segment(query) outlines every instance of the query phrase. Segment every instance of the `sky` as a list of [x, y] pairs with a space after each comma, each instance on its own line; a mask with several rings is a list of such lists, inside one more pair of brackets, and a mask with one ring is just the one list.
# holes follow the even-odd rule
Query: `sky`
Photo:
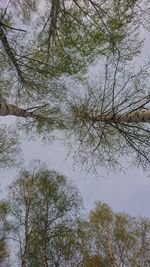
[[[71, 180], [74, 185], [76, 185], [83, 198], [85, 208], [87, 212], [94, 208], [95, 201], [101, 201], [106, 203], [115, 211], [120, 212], [124, 211], [132, 215], [139, 216], [143, 216], [150, 217], [150, 210], [149, 206], [150, 198], [150, 178], [146, 176], [143, 172], [134, 168], [127, 169], [125, 173], [112, 174], [101, 176], [103, 171], [100, 167], [98, 170], [98, 175], [85, 173], [84, 169], [78, 166], [74, 166], [74, 161], [71, 155], [67, 157], [67, 153], [66, 149], [61, 142], [57, 141], [51, 144], [44, 144], [40, 141], [31, 141], [23, 140], [23, 153], [24, 163], [27, 167], [30, 160], [35, 159], [40, 159], [41, 161], [46, 163], [49, 169], [54, 169], [59, 172], [67, 176]], [[4, 197], [6, 196], [7, 188], [8, 184], [12, 182], [18, 172], [12, 169], [7, 171], [6, 170], [1, 172], [1, 185], [2, 191], [1, 196]]]
[[95, 201], [99, 200], [106, 203], [111, 206], [113, 210], [118, 211], [124, 211], [128, 212], [133, 215], [150, 216], [150, 210], [149, 206], [150, 198], [150, 178], [143, 174], [143, 172], [136, 169], [127, 169], [126, 173], [113, 174], [106, 175], [102, 177], [103, 170], [99, 168], [98, 173], [100, 174], [95, 177], [95, 174], [86, 174], [83, 169], [73, 165], [74, 161], [72, 157], [67, 157], [67, 152], [64, 146], [59, 142], [55, 142], [51, 145], [34, 142], [30, 143], [24, 143], [24, 157], [26, 161], [33, 158], [36, 159], [40, 159], [46, 163], [49, 168], [54, 169], [64, 174], [72, 180], [73, 184], [77, 185], [78, 188], [82, 196], [84, 201], [85, 207], [88, 210], [93, 209]]
[[[53, 169], [67, 176], [78, 189], [82, 196], [84, 201], [84, 205], [87, 211], [91, 210], [94, 206], [94, 202], [98, 200], [106, 203], [115, 211], [124, 211], [132, 215], [134, 215], [150, 217], [150, 209], [149, 205], [150, 201], [150, 177], [147, 177], [141, 170], [134, 168], [127, 168], [126, 173], [106, 174], [102, 177], [103, 169], [99, 168], [98, 171], [99, 175], [95, 176], [95, 174], [87, 174], [82, 167], [74, 166], [74, 162], [72, 156], [67, 156], [67, 151], [64, 145], [59, 141], [55, 141], [53, 144], [43, 143], [40, 141], [29, 141], [25, 138], [22, 144], [24, 163], [27, 166], [31, 159], [39, 159], [47, 164], [48, 168]], [[2, 198], [6, 197], [7, 191], [7, 187], [13, 180], [17, 174], [17, 170], [13, 169], [3, 170], [0, 173], [0, 182], [2, 191], [1, 196]], [[146, 58], [149, 53], [150, 35], [144, 33], [146, 32], [141, 32], [142, 37], [145, 38], [145, 41], [142, 55], [139, 57], [137, 65]], [[16, 120], [10, 116], [7, 119], [10, 122]], [[5, 118], [1, 118], [1, 122], [5, 122]], [[95, 68], [93, 72], [96, 72]]]

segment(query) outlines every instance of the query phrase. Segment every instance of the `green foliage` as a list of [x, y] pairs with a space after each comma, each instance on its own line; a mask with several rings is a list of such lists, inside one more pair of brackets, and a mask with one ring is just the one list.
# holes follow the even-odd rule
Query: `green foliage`
[[[104, 62], [99, 63], [99, 68], [98, 75], [94, 74], [85, 80], [80, 80], [74, 79], [68, 101], [66, 110], [68, 122], [67, 140], [71, 148], [76, 147], [76, 158], [84, 164], [88, 173], [89, 169], [95, 170], [97, 166], [105, 167], [109, 171], [120, 171], [123, 166], [122, 161], [123, 157], [129, 166], [133, 165], [138, 167], [142, 166], [144, 170], [149, 172], [150, 154], [150, 140], [149, 135], [150, 133], [149, 124], [140, 122], [138, 124], [135, 122], [118, 121], [112, 116], [116, 114], [130, 114], [131, 112], [149, 110], [149, 91], [148, 87], [149, 83], [149, 63], [147, 64], [141, 69], [135, 72], [132, 65], [127, 62], [122, 62], [118, 56], [118, 59], [109, 58]], [[108, 117], [112, 119], [107, 120]]]
[[[70, 267], [78, 265], [80, 267], [108, 267], [117, 266], [120, 264], [127, 266], [148, 267], [150, 260], [150, 219], [131, 216], [125, 213], [118, 213], [113, 211], [107, 204], [97, 201], [93, 210], [84, 218], [81, 214], [83, 208], [81, 199], [77, 190], [64, 176], [54, 171], [48, 170], [45, 165], [38, 162], [32, 162], [30, 168], [21, 170], [17, 179], [11, 185], [9, 189], [9, 202], [0, 201], [0, 233], [2, 238], [0, 240], [1, 252], [0, 256], [1, 261], [6, 258], [8, 250], [6, 240], [7, 235], [11, 231], [15, 246], [19, 256], [19, 261], [23, 266], [28, 263], [29, 266], [43, 267], [46, 266], [66, 266]], [[10, 215], [11, 223], [11, 227], [8, 221], [8, 214]]]
[[90, 216], [90, 220], [91, 224], [93, 221], [93, 224], [97, 227], [99, 227], [99, 223], [103, 225], [107, 225], [107, 226], [111, 223], [113, 218], [112, 216], [112, 212], [111, 210], [107, 205], [100, 202], [98, 202], [97, 201], [96, 206], [94, 211], [91, 211]]
[[91, 234], [89, 242], [89, 255], [85, 259], [86, 266], [93, 266], [95, 260], [99, 261], [102, 266], [117, 266], [121, 264], [128, 266], [148, 266], [150, 259], [149, 255], [150, 249], [150, 221], [149, 219], [134, 217], [124, 213], [117, 213], [112, 211], [110, 207], [106, 204], [99, 202], [97, 202], [94, 210], [90, 212], [89, 219], [89, 230]]
[[11, 228], [9, 222], [8, 223], [9, 206], [8, 202], [4, 201], [1, 200], [0, 203], [0, 266], [7, 266], [9, 265], [5, 265], [6, 261], [7, 261], [9, 256], [8, 243], [7, 237], [9, 232], [10, 232]]
[[55, 267], [56, 261], [59, 264], [68, 260], [73, 252], [73, 247], [77, 246], [77, 240], [74, 241], [76, 229], [76, 221], [79, 217], [81, 206], [81, 200], [77, 191], [64, 176], [53, 171], [48, 170], [44, 165], [34, 164], [32, 162], [32, 169], [28, 170], [22, 170], [17, 180], [13, 182], [10, 188], [10, 207], [13, 218], [15, 231], [15, 237], [20, 236], [21, 240], [22, 253], [21, 262], [24, 259], [28, 260], [30, 266], [36, 265], [37, 266], [44, 266], [50, 263]]
[[[92, 0], [92, 5], [86, 3], [82, 5], [75, 1], [69, 6], [61, 5], [61, 1], [58, 8], [58, 14], [56, 20], [55, 30], [55, 34], [52, 34], [50, 30], [53, 23], [49, 16], [50, 12], [49, 10], [39, 21], [40, 26], [41, 21], [45, 20], [43, 30], [40, 34], [40, 41], [39, 46], [41, 47], [40, 54], [42, 53], [46, 63], [46, 57], [49, 64], [53, 64], [53, 76], [60, 75], [67, 72], [70, 76], [86, 70], [88, 65], [94, 62], [97, 57], [102, 57], [114, 54], [119, 50], [122, 56], [122, 60], [126, 58], [130, 59], [133, 54], [138, 54], [142, 43], [138, 39], [138, 31], [134, 16], [133, 17], [132, 7], [134, 10], [134, 4], [128, 5], [126, 2], [119, 6], [121, 12], [118, 16], [118, 10], [115, 10], [115, 2], [106, 1], [105, 5], [103, 4], [98, 4]], [[133, 45], [129, 45], [130, 41]], [[110, 9], [107, 7], [111, 5]]]
[[18, 156], [20, 153], [20, 151], [18, 139], [18, 135], [15, 130], [11, 127], [6, 127], [5, 125], [1, 125], [0, 130], [0, 168], [9, 167], [15, 166], [19, 164], [19, 160]]
[[[2, 45], [0, 49], [1, 70], [0, 83], [0, 100], [20, 104], [24, 110], [30, 109], [35, 113], [36, 117], [28, 119], [19, 127], [27, 132], [38, 133], [45, 139], [52, 131], [68, 129], [69, 127], [77, 133], [75, 142], [82, 144], [79, 154], [83, 154], [83, 161], [89, 158], [91, 162], [116, 169], [121, 168], [120, 155], [134, 155], [133, 164], [141, 165], [145, 170], [149, 161], [149, 141], [148, 137], [149, 131], [146, 126], [132, 128], [127, 125], [118, 125], [114, 122], [110, 123], [96, 122], [92, 115], [119, 113], [118, 111], [128, 113], [142, 108], [137, 103], [141, 103], [143, 109], [149, 108], [147, 104], [143, 106], [143, 98], [148, 99], [148, 90], [139, 90], [139, 87], [143, 87], [143, 75], [139, 75], [141, 80], [137, 82], [138, 74], [127, 75], [126, 70], [132, 62], [141, 52], [143, 41], [140, 35], [140, 30], [145, 21], [143, 13], [147, 14], [147, 8], [142, 1], [107, 0], [102, 2], [92, 1], [72, 1], [70, 5], [62, 1], [47, 1], [39, 2], [33, 1], [9, 1], [7, 8], [1, 9], [1, 29], [3, 33], [1, 40]], [[68, 110], [72, 88], [68, 89], [66, 85], [69, 79], [74, 80], [78, 76], [83, 82], [89, 74], [87, 69], [98, 62], [97, 67], [102, 71], [101, 86], [97, 83], [90, 88], [86, 87], [86, 97], [80, 105], [73, 103], [72, 107]], [[78, 98], [82, 98], [84, 90], [80, 90]], [[78, 110], [85, 111], [78, 116]], [[68, 123], [68, 116], [71, 120], [72, 125]], [[150, 24], [148, 19], [146, 23], [147, 28]], [[97, 93], [92, 89], [97, 86]], [[24, 20], [29, 22], [27, 28]], [[17, 23], [22, 26], [18, 30]], [[133, 79], [135, 84], [128, 82]], [[76, 84], [73, 91], [77, 91]], [[18, 10], [22, 13], [19, 17]], [[135, 104], [134, 97], [137, 99]]]

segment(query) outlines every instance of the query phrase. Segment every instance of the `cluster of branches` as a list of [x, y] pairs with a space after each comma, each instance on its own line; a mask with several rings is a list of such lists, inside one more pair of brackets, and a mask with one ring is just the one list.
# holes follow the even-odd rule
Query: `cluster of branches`
[[70, 146], [76, 147], [78, 153], [83, 162], [88, 162], [87, 166], [95, 168], [95, 165], [100, 165], [113, 170], [121, 167], [121, 161], [122, 155], [126, 156], [126, 160], [132, 165], [141, 166], [145, 169], [149, 170], [150, 156], [150, 129], [149, 125], [150, 119], [150, 114], [149, 67], [148, 65], [136, 71], [132, 69], [129, 69], [129, 65], [122, 63], [118, 57], [117, 61], [108, 57], [107, 60], [102, 62], [101, 70], [98, 74], [99, 76], [96, 83], [91, 82], [89, 78], [86, 83], [81, 81], [79, 84], [80, 88], [77, 92], [74, 87], [68, 98], [67, 109], [67, 119], [69, 131], [67, 131], [67, 134]]
[[[61, 0], [53, 1], [48, 2], [42, 17], [38, 16], [33, 30], [34, 38], [29, 31], [29, 37], [28, 36], [28, 31], [9, 26], [11, 22], [9, 15], [9, 4], [6, 9], [2, 9], [0, 32], [1, 40], [3, 47], [1, 61], [7, 60], [9, 65], [11, 62], [12, 68], [11, 72], [14, 77], [13, 81], [15, 85], [16, 97], [24, 100], [25, 96], [34, 100], [37, 96], [39, 100], [46, 93], [53, 92], [50, 80], [65, 73], [72, 75], [79, 72], [80, 70], [84, 70], [88, 63], [92, 63], [96, 57], [102, 57], [111, 54], [120, 53], [123, 60], [130, 59], [135, 55], [140, 52], [141, 42], [138, 38], [139, 30], [138, 23], [138, 19], [135, 12], [137, 1], [125, 1], [123, 4], [122, 1], [107, 1], [103, 2], [89, 1], [84, 2], [76, 1], [72, 1], [70, 5]], [[16, 1], [16, 5], [20, 3], [19, 7], [23, 10], [23, 15], [25, 10], [27, 14], [33, 10], [37, 9], [35, 1]], [[30, 38], [30, 42], [23, 42], [24, 38]], [[8, 57], [3, 58], [4, 55], [3, 50]], [[20, 87], [15, 83], [19, 81]], [[11, 30], [13, 33], [11, 36]]]

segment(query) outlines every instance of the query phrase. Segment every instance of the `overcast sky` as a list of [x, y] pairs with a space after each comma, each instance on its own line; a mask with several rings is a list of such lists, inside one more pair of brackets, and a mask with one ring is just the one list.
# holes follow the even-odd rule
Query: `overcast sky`
[[[136, 169], [127, 169], [125, 174], [122, 173], [114, 175], [109, 174], [104, 177], [100, 176], [103, 171], [100, 167], [98, 171], [99, 175], [97, 177], [93, 174], [86, 175], [82, 168], [78, 169], [77, 166], [73, 167], [73, 159], [70, 157], [67, 158], [67, 153], [65, 147], [61, 143], [57, 141], [52, 144], [43, 144], [42, 142], [24, 141], [23, 146], [24, 158], [24, 162], [28, 165], [29, 161], [33, 159], [39, 159], [47, 164], [48, 168], [53, 169], [62, 173], [72, 180], [73, 184], [77, 185], [78, 188], [84, 200], [85, 207], [88, 211], [94, 207], [94, 202], [98, 200], [102, 201], [108, 204], [116, 211], [124, 211], [128, 212], [132, 215], [138, 215], [150, 217], [150, 210], [149, 206], [150, 198], [150, 178], [143, 174], [143, 172]], [[13, 180], [17, 173], [13, 170], [6, 171], [1, 172], [1, 184], [3, 189], [2, 196], [4, 197], [6, 194], [6, 186]]]
[[150, 216], [150, 210], [149, 206], [150, 200], [150, 178], [149, 178], [137, 169], [127, 169], [126, 173], [112, 175], [110, 174], [107, 176], [105, 172], [105, 177], [102, 177], [103, 170], [99, 168], [98, 173], [100, 174], [96, 177], [93, 173], [88, 175], [82, 170], [78, 170], [76, 165], [73, 169], [73, 160], [71, 157], [67, 158], [67, 154], [65, 148], [60, 142], [56, 142], [52, 145], [47, 146], [40, 143], [33, 143], [26, 143], [24, 150], [24, 156], [26, 160], [33, 159], [40, 159], [46, 163], [48, 167], [59, 171], [68, 176], [79, 189], [84, 200], [85, 207], [89, 209], [93, 208], [94, 202], [98, 200], [105, 202], [111, 206], [114, 210], [119, 211], [125, 211], [131, 214]]

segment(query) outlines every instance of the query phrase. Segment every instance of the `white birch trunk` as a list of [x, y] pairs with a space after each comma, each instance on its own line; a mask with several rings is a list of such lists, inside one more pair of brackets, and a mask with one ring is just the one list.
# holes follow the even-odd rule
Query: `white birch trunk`
[[103, 121], [108, 122], [125, 123], [135, 123], [146, 122], [150, 122], [150, 110], [147, 110], [143, 111], [137, 111], [124, 114], [117, 114], [103, 115], [99, 115], [93, 118], [95, 122], [96, 121]]
[[31, 112], [29, 112], [16, 106], [11, 104], [5, 103], [0, 102], [0, 116], [14, 115], [14, 116], [27, 118], [29, 117], [34, 118], [39, 117], [35, 115]]

